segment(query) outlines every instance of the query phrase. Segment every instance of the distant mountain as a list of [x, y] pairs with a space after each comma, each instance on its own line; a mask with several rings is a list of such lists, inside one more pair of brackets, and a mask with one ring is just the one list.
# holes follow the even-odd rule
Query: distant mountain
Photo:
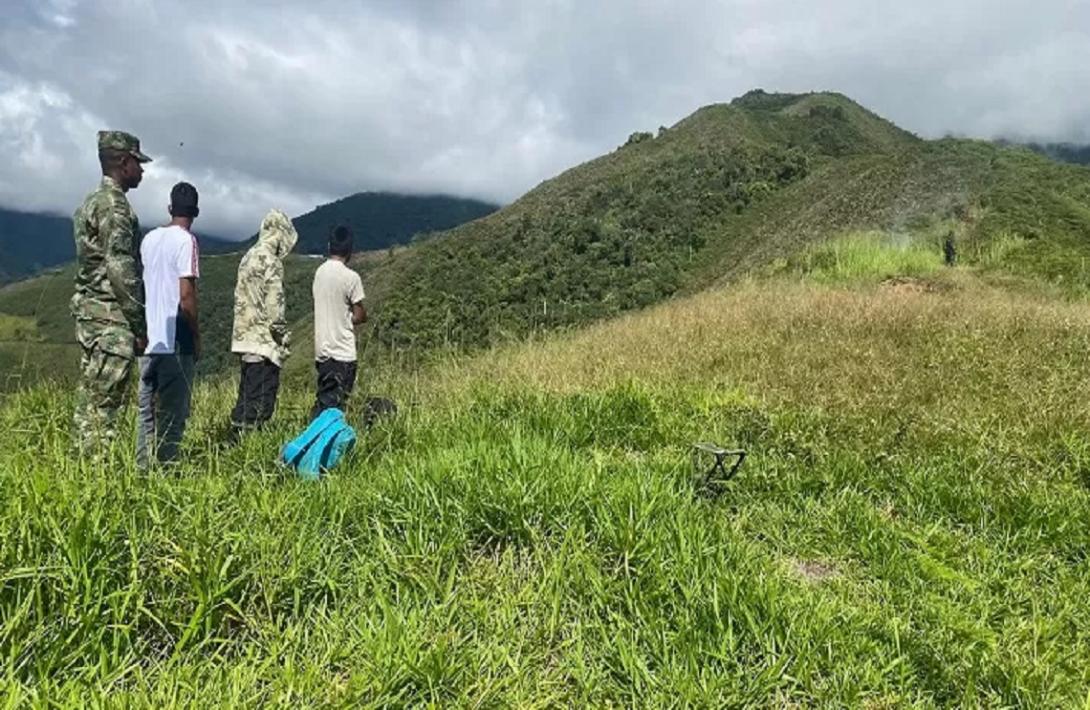
[[[356, 248], [360, 251], [370, 251], [407, 243], [417, 235], [446, 230], [495, 212], [499, 207], [492, 203], [443, 195], [419, 196], [380, 192], [363, 192], [321, 206], [293, 220], [300, 235], [297, 252], [307, 254], [322, 254], [326, 250], [329, 231], [333, 226], [344, 224], [352, 227], [356, 234]], [[71, 221], [68, 217], [0, 208], [0, 283], [12, 282], [75, 259]], [[247, 247], [252, 239], [242, 241], [230, 240], [198, 232], [202, 253], [210, 255], [239, 251]]]
[[385, 192], [361, 192], [318, 207], [312, 211], [292, 219], [300, 236], [296, 252], [310, 254], [321, 254], [326, 251], [329, 232], [335, 225], [349, 225], [355, 233], [355, 248], [359, 251], [372, 251], [407, 243], [416, 235], [446, 230], [491, 214], [498, 209], [497, 205], [477, 200], [441, 195], [409, 195]]
[[1024, 148], [1058, 162], [1067, 163], [1077, 165], [1090, 166], [1090, 144], [1082, 144], [1066, 142], [1052, 142], [1048, 143], [1032, 142], [1026, 142], [1004, 138], [1000, 138], [993, 141], [996, 145], [1006, 148]]
[[240, 250], [242, 246], [241, 242], [237, 240], [231, 240], [197, 231], [195, 234], [197, 237], [201, 253], [207, 255], [232, 253]]
[[1090, 145], [1066, 143], [1029, 143], [1025, 146], [1033, 151], [1061, 162], [1083, 165], [1090, 165]]
[[[55, 215], [24, 212], [0, 208], [0, 283], [14, 281], [73, 260], [75, 255], [71, 218]], [[210, 254], [226, 253], [241, 248], [239, 242], [197, 233], [202, 252]]]
[[73, 258], [74, 248], [71, 220], [66, 217], [43, 214], [27, 213], [0, 208], [0, 282], [13, 281], [49, 267], [58, 265]]

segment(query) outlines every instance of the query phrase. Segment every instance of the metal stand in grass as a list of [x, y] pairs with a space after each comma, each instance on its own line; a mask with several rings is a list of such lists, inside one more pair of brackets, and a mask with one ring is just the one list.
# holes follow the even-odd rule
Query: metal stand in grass
[[743, 449], [726, 449], [709, 442], [694, 443], [692, 457], [695, 487], [699, 493], [708, 496], [716, 496], [722, 493], [726, 483], [734, 477], [742, 465], [747, 455]]

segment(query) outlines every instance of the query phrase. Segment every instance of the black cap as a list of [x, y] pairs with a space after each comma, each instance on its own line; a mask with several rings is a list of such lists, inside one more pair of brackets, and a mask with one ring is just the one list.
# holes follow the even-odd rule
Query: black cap
[[199, 215], [198, 198], [198, 193], [195, 187], [186, 182], [180, 182], [171, 189], [171, 199], [170, 212], [173, 217], [184, 217], [195, 218]]

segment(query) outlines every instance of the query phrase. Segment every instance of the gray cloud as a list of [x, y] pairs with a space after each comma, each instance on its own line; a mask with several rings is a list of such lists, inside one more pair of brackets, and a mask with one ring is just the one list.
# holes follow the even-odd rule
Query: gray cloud
[[0, 27], [0, 146], [9, 158], [0, 168], [0, 205], [69, 212], [95, 180], [94, 131], [105, 126], [136, 132], [156, 160], [133, 200], [146, 223], [159, 221], [171, 183], [185, 177], [202, 189], [204, 227], [239, 236], [252, 232], [265, 210], [275, 205], [295, 214], [347, 193], [368, 189], [439, 191], [508, 201], [554, 173], [619, 145], [631, 131], [669, 125], [704, 104], [727, 100], [751, 88], [842, 91], [912, 131], [932, 137], [947, 132], [984, 137], [1006, 135], [1045, 140], [1090, 141], [1090, 4], [1072, 0], [881, 3], [847, 0], [818, 3], [784, 0], [577, 2], [570, 0], [447, 2], [419, 0], [273, 2], [110, 0], [8, 0]]

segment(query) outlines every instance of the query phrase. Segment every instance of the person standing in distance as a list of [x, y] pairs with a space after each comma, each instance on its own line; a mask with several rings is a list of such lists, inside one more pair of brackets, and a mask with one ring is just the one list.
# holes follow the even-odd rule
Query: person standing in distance
[[74, 419], [76, 445], [80, 454], [99, 457], [116, 437], [116, 420], [123, 405], [135, 355], [142, 353], [146, 343], [144, 303], [138, 249], [140, 232], [137, 217], [125, 195], [141, 183], [144, 164], [152, 160], [141, 152], [139, 140], [131, 134], [119, 131], [99, 131], [98, 152], [102, 178], [97, 188], [88, 195], [72, 217], [76, 253], [75, 292], [70, 302], [76, 337], [81, 350], [80, 375]]
[[143, 239], [140, 252], [144, 271], [148, 344], [144, 355], [139, 358], [137, 465], [146, 469], [153, 454], [160, 463], [168, 463], [176, 458], [190, 410], [196, 360], [200, 358], [200, 334], [198, 320], [196, 281], [199, 277], [199, 249], [197, 240], [190, 230], [199, 212], [197, 191], [190, 183], [180, 182], [173, 187], [169, 209], [170, 223], [149, 232]]
[[311, 414], [313, 419], [327, 408], [343, 409], [354, 387], [357, 371], [357, 353], [354, 327], [366, 322], [367, 316], [363, 303], [365, 295], [360, 275], [348, 267], [353, 251], [353, 234], [347, 227], [339, 226], [332, 231], [329, 241], [329, 257], [316, 271], [312, 287], [314, 307], [314, 347], [317, 375], [317, 397]]
[[280, 370], [290, 351], [290, 335], [286, 319], [286, 304], [283, 284], [284, 268], [283, 261], [299, 239], [297, 233], [286, 213], [273, 209], [263, 219], [256, 244], [247, 251], [239, 265], [235, 292], [232, 351], [240, 356], [241, 370], [237, 400], [231, 414], [232, 439], [237, 439], [242, 431], [258, 428], [270, 419], [275, 409], [279, 387]]

